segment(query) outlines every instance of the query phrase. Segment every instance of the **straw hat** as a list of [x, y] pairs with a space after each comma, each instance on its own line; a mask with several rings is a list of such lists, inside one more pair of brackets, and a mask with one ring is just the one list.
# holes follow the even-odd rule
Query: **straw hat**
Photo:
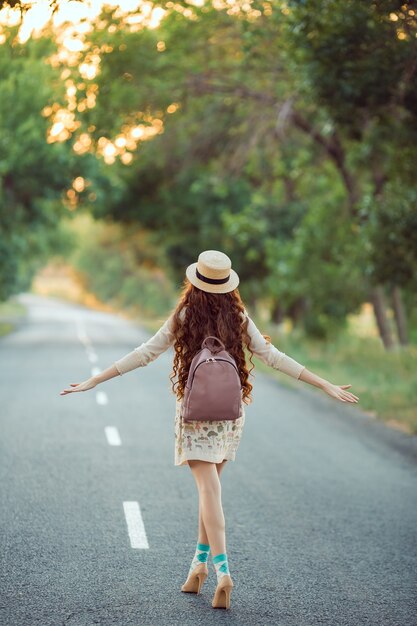
[[208, 250], [200, 253], [197, 262], [188, 266], [186, 270], [186, 275], [189, 281], [195, 286], [204, 291], [214, 293], [226, 293], [235, 289], [239, 283], [239, 277], [235, 271], [231, 268], [231, 260], [227, 255], [219, 251], [213, 250]]

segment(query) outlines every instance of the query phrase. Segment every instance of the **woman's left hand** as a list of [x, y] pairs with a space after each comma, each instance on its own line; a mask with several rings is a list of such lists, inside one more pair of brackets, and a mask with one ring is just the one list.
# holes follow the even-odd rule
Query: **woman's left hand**
[[97, 382], [93, 377], [81, 383], [75, 384], [76, 383], [70, 384], [71, 389], [69, 388], [64, 390], [60, 392], [60, 395], [65, 395], [69, 393], [84, 391], [85, 391], [89, 390], [93, 388], [97, 385]]
[[340, 385], [340, 386], [329, 383], [323, 386], [323, 390], [330, 396], [341, 401], [345, 402], [349, 402], [358, 403], [359, 398], [350, 392], [345, 390], [351, 387], [351, 384], [345, 385]]

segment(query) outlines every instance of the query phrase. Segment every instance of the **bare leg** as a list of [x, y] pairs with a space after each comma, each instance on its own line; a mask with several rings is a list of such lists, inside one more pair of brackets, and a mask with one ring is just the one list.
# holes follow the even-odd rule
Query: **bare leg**
[[225, 523], [221, 500], [221, 485], [219, 475], [216, 464], [204, 461], [194, 460], [190, 460], [189, 463], [194, 476], [199, 494], [199, 499], [201, 514], [208, 540], [213, 556], [226, 552]]
[[[203, 519], [202, 514], [201, 505], [201, 501], [199, 498], [199, 508], [198, 531], [198, 542], [207, 545], [209, 544], [208, 538]], [[223, 462], [215, 464], [219, 478], [224, 467], [228, 460], [224, 460]]]

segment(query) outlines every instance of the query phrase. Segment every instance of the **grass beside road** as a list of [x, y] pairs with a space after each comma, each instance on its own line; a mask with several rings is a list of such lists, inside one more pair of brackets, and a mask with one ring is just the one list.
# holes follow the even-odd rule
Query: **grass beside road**
[[[329, 342], [315, 341], [294, 334], [281, 337], [264, 327], [263, 332], [271, 334], [271, 339], [275, 346], [320, 376], [337, 385], [352, 384], [351, 391], [359, 397], [359, 402], [354, 407], [383, 420], [389, 425], [409, 433], [417, 434], [417, 379], [415, 374], [417, 362], [417, 346], [412, 346], [387, 353], [378, 337], [360, 337], [347, 332], [338, 336], [336, 340]], [[257, 365], [260, 370], [269, 372], [283, 383], [291, 386], [305, 384], [273, 370], [257, 360]]]
[[10, 333], [16, 326], [26, 315], [26, 307], [12, 298], [4, 302], [0, 303], [0, 337]]

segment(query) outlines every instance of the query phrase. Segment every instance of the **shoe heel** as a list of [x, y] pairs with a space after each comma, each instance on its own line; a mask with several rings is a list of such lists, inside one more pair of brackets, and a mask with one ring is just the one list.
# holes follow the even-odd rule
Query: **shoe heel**
[[192, 572], [188, 579], [186, 581], [181, 588], [181, 591], [188, 593], [194, 593], [199, 594], [204, 583], [209, 573], [203, 569], [201, 570]]
[[220, 581], [215, 591], [212, 603], [212, 608], [217, 608], [230, 609], [231, 603], [231, 592], [233, 588], [233, 583], [230, 577], [228, 575], [227, 579], [229, 580]]
[[199, 594], [202, 587], [207, 577], [207, 574], [203, 573], [201, 573], [197, 575], [198, 584], [196, 593]]

